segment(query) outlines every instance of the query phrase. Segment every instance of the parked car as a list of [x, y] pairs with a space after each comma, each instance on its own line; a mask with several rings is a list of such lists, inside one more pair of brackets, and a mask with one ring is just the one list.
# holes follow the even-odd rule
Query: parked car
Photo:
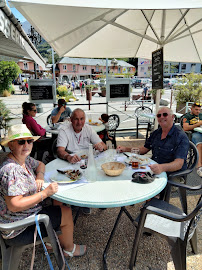
[[174, 78], [170, 78], [172, 79], [169, 79], [169, 84], [168, 84], [170, 89], [174, 88], [174, 86], [177, 82], [178, 81]]
[[142, 88], [147, 84], [148, 80], [149, 79], [141, 78], [135, 78], [137, 79], [132, 79], [132, 86], [136, 88], [138, 87]]

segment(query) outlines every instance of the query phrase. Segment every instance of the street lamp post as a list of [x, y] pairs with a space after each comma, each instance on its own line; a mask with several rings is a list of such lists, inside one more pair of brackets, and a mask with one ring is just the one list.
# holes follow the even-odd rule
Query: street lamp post
[[[29, 31], [28, 36], [32, 42], [35, 46], [35, 47], [39, 44], [40, 44], [42, 40], [41, 35], [34, 29], [35, 28], [31, 26], [31, 27]], [[37, 79], [36, 64], [34, 61], [34, 69], [35, 75], [35, 79]]]

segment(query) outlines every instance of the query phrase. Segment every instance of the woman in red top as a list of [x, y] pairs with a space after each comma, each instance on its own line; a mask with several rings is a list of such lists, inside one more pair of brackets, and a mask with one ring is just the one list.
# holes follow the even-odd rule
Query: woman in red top
[[37, 155], [36, 159], [42, 161], [43, 156], [44, 152], [48, 151], [50, 160], [52, 159], [51, 146], [52, 142], [52, 138], [46, 138], [46, 130], [39, 125], [33, 117], [35, 117], [37, 112], [36, 105], [33, 103], [29, 103], [25, 102], [22, 104], [23, 112], [23, 117], [22, 121], [24, 125], [25, 123], [27, 127], [31, 132], [32, 134], [36, 136], [37, 135], [42, 137], [38, 140], [39, 141], [34, 142], [34, 146], [32, 152], [31, 151], [31, 156], [34, 157], [35, 155], [36, 152], [37, 154]]
[[27, 128], [31, 131], [33, 135], [44, 136], [46, 135], [46, 130], [39, 125], [33, 117], [37, 116], [36, 115], [37, 110], [36, 109], [36, 105], [33, 103], [29, 103], [25, 102], [22, 104], [23, 112], [23, 118], [22, 120], [23, 124], [26, 124]]

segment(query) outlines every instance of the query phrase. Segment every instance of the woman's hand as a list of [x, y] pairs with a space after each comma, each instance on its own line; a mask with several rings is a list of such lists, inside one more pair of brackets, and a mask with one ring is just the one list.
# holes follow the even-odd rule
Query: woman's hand
[[58, 190], [58, 185], [55, 181], [54, 183], [51, 183], [48, 187], [44, 189], [44, 193], [45, 191], [48, 198], [49, 197], [56, 193]]
[[39, 192], [41, 189], [44, 183], [44, 180], [42, 179], [36, 179], [37, 188], [37, 192]]

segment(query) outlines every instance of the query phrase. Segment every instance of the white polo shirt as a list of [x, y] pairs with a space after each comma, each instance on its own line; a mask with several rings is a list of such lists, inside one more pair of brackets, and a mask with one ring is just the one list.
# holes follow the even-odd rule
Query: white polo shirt
[[96, 144], [102, 141], [95, 131], [92, 128], [92, 127], [86, 124], [83, 127], [81, 132], [80, 133], [76, 133], [73, 128], [72, 123], [67, 124], [69, 125], [65, 125], [60, 128], [57, 140], [57, 147], [63, 147], [67, 150], [72, 152], [75, 153], [83, 149], [88, 149], [89, 147], [89, 143]]

